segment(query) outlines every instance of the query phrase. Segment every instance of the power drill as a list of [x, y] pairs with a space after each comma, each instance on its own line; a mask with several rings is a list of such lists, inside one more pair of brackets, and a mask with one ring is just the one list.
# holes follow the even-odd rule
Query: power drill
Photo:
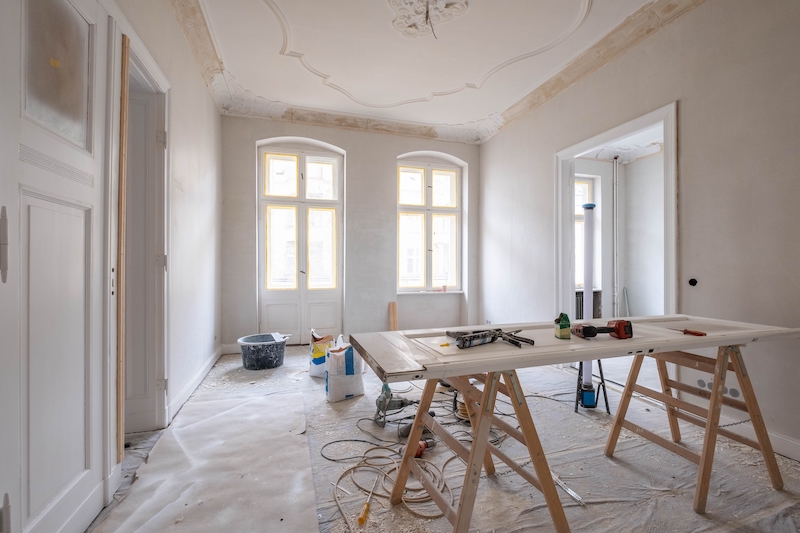
[[388, 384], [383, 384], [381, 393], [376, 400], [376, 405], [377, 409], [374, 418], [374, 422], [380, 427], [385, 427], [387, 411], [395, 411], [407, 406], [412, 405], [417, 402], [393, 394]]
[[627, 320], [612, 320], [608, 322], [607, 327], [597, 327], [587, 324], [574, 324], [571, 328], [571, 333], [582, 338], [590, 338], [602, 333], [607, 333], [612, 337], [623, 339], [631, 338], [633, 335], [631, 322]]
[[[424, 438], [419, 441], [418, 447], [415, 453], [415, 458], [421, 458], [425, 450], [433, 447], [436, 445], [436, 441], [431, 438]], [[400, 450], [400, 454], [402, 455], [404, 451], [404, 446]]]

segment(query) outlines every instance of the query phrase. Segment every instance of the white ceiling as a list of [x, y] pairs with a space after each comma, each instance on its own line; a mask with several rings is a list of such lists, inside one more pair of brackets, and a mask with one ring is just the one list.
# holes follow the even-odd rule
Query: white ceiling
[[538, 87], [648, 2], [643, 0], [430, 0], [433, 14], [450, 4], [467, 3], [466, 10], [446, 21], [434, 22], [434, 34], [407, 38], [392, 25], [397, 15], [390, 2], [401, 5], [419, 2], [424, 6], [426, 0], [199, 0], [215, 47], [222, 62], [228, 91], [242, 93], [264, 105], [298, 108], [429, 125], [465, 125], [474, 129], [476, 124], [490, 123], [494, 117]]
[[610, 161], [618, 157], [621, 164], [627, 164], [641, 158], [661, 152], [664, 144], [664, 129], [663, 122], [641, 131], [603, 146], [596, 147], [576, 157], [587, 159]]

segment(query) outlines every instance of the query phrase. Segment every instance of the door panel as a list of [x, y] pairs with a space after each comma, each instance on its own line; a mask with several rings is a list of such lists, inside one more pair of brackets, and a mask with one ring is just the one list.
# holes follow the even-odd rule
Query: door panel
[[103, 506], [103, 421], [103, 233], [103, 153], [106, 71], [106, 43], [108, 13], [94, 0], [6, 0], [0, 3], [0, 59], [2, 94], [0, 101], [0, 205], [7, 207], [9, 230], [9, 266], [7, 283], [0, 283], [0, 406], [0, 493], [9, 492], [13, 532], [82, 532]]
[[155, 211], [157, 200], [156, 152], [157, 148], [157, 98], [155, 92], [129, 91], [127, 187], [125, 277], [126, 290], [125, 361], [125, 431], [129, 433], [159, 429], [157, 414], [157, 394], [162, 393], [157, 387], [157, 297], [157, 253], [158, 241]]
[[297, 154], [283, 153], [278, 148], [273, 152], [261, 150], [259, 167], [262, 181], [259, 190], [263, 192], [259, 206], [259, 280], [260, 332], [278, 332], [292, 335], [291, 343], [306, 343], [310, 341], [310, 328], [322, 335], [338, 335], [342, 328], [342, 179], [342, 160], [339, 156], [301, 153]]

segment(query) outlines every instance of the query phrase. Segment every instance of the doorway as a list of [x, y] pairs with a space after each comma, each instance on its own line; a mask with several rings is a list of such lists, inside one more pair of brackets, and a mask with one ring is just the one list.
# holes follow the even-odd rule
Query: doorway
[[128, 100], [127, 154], [125, 186], [125, 211], [119, 215], [125, 217], [124, 258], [124, 372], [125, 434], [165, 428], [168, 422], [166, 410], [166, 383], [164, 354], [165, 324], [166, 240], [165, 235], [165, 203], [166, 95], [135, 54], [131, 52], [129, 61]]
[[[565, 311], [572, 317], [576, 317], [577, 301], [585, 290], [576, 257], [580, 258], [583, 246], [577, 202], [590, 194], [589, 202], [596, 204], [594, 243], [594, 277], [595, 317], [604, 318], [663, 315], [676, 313], [677, 291], [676, 244], [677, 198], [676, 193], [676, 107], [674, 103], [557, 153], [556, 187], [557, 191], [557, 312]], [[630, 365], [630, 358], [615, 358], [604, 363], [605, 378], [624, 385]], [[644, 369], [640, 380], [660, 388], [654, 364], [651, 373]]]
[[285, 139], [281, 142], [269, 141], [258, 146], [258, 257], [259, 331], [263, 333], [278, 333], [291, 335], [290, 344], [310, 343], [312, 327], [318, 335], [338, 335], [342, 332], [343, 284], [343, 258], [344, 154], [328, 144]]

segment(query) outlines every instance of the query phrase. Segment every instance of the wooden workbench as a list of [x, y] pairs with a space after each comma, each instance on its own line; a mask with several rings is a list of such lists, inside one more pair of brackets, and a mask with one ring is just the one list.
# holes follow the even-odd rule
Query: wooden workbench
[[[753, 342], [800, 337], [800, 330], [679, 315], [632, 318], [634, 338], [622, 340], [604, 334], [592, 339], [555, 339], [552, 322], [491, 325], [505, 331], [522, 330], [518, 335], [536, 340], [535, 345], [518, 348], [502, 341], [460, 350], [442, 329], [352, 334], [349, 340], [383, 382], [427, 380], [408, 443], [417, 443], [426, 426], [466, 462], [467, 468], [457, 509], [430, 483], [414, 460], [415, 445], [406, 446], [391, 499], [393, 505], [401, 502], [409, 473], [413, 473], [458, 532], [468, 531], [482, 468], [489, 476], [495, 472], [491, 455], [495, 455], [543, 493], [557, 532], [568, 532], [569, 528], [516, 373], [521, 368], [633, 355], [634, 360], [606, 447], [606, 455], [611, 456], [622, 428], [628, 429], [696, 463], [699, 467], [694, 509], [704, 513], [717, 434], [722, 434], [762, 451], [774, 488], [781, 490], [782, 480], [739, 347]], [[439, 379], [445, 379], [462, 393], [470, 415], [474, 436], [471, 448], [467, 449], [429, 416], [428, 411]], [[672, 442], [625, 420], [628, 406], [634, 391], [666, 403]], [[492, 424], [499, 427], [528, 447], [535, 475], [527, 471], [487, 441]], [[757, 443], [717, 427], [722, 404], [748, 412], [758, 439]], [[704, 370], [714, 374], [712, 391], [706, 391], [669, 379], [667, 363]], [[696, 454], [679, 445], [678, 418], [706, 427], [702, 453]], [[636, 380], [645, 355], [656, 359], [662, 386], [661, 392], [638, 386]], [[497, 394], [506, 395], [514, 407], [520, 427], [519, 431], [492, 414]], [[728, 369], [736, 372], [744, 402], [723, 396], [725, 375]], [[673, 397], [673, 389], [709, 399], [709, 408], [705, 409]], [[718, 347], [716, 358], [703, 357], [683, 351]], [[700, 330], [708, 335], [697, 336], [682, 334], [683, 329]], [[469, 383], [471, 376], [484, 384], [482, 391]], [[487, 329], [485, 326], [455, 328], [461, 331]], [[594, 320], [582, 322], [602, 327], [606, 321]]]

